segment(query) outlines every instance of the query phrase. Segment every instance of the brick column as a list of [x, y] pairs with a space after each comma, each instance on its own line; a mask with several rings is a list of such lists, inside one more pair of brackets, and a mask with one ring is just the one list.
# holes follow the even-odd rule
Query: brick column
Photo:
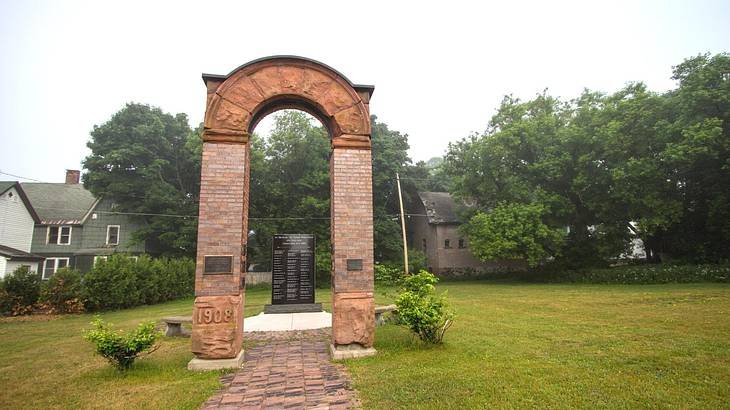
[[332, 332], [333, 354], [334, 358], [355, 357], [376, 353], [372, 348], [374, 340], [374, 293], [372, 179], [372, 163], [368, 140], [367, 147], [338, 146], [333, 140], [333, 150], [330, 162], [331, 180], [331, 241], [333, 249], [332, 261], [333, 265], [332, 277], [333, 313]]
[[[217, 140], [204, 138], [201, 169], [200, 199], [194, 305], [193, 316], [192, 351], [198, 359], [231, 359], [242, 357], [244, 290], [246, 263], [245, 255], [248, 229], [249, 147], [246, 138], [235, 141]], [[206, 270], [206, 257], [209, 263]]]

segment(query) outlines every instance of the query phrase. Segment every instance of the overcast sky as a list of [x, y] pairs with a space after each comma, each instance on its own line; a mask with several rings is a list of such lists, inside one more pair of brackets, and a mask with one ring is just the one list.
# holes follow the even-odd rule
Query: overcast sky
[[[62, 182], [66, 168], [78, 169], [88, 150], [85, 145], [94, 124], [102, 124], [128, 101], [147, 103], [172, 113], [186, 112], [193, 127], [203, 119], [205, 94], [201, 73], [225, 74], [245, 62], [268, 55], [291, 54], [314, 58], [342, 72], [355, 83], [376, 85], [370, 112], [393, 128], [409, 135], [413, 160], [424, 160], [444, 153], [448, 143], [483, 130], [505, 93], [528, 99], [546, 88], [554, 95], [572, 99], [585, 87], [612, 93], [630, 81], [644, 81], [655, 92], [672, 88], [671, 67], [696, 54], [730, 52], [730, 1], [575, 1], [431, 2], [364, 1], [356, 2], [278, 1], [194, 2], [170, 1], [0, 1], [0, 171], [51, 182]], [[0, 180], [14, 178], [0, 174]]]

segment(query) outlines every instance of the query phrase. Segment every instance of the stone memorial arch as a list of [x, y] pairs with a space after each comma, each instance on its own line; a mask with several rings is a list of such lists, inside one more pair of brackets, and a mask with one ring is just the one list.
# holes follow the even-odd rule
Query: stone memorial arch
[[258, 122], [269, 113], [288, 108], [300, 109], [318, 118], [329, 132], [332, 150], [330, 161], [332, 272], [332, 353], [335, 358], [354, 357], [374, 354], [374, 307], [372, 179], [369, 102], [374, 86], [354, 85], [344, 75], [318, 61], [292, 56], [274, 56], [251, 61], [237, 68], [227, 75], [202, 75], [208, 91], [204, 123], [194, 311], [193, 315], [192, 350], [196, 357], [190, 364], [189, 368], [216, 368], [240, 366], [243, 355], [243, 307], [245, 302], [246, 251], [248, 228], [250, 135]]

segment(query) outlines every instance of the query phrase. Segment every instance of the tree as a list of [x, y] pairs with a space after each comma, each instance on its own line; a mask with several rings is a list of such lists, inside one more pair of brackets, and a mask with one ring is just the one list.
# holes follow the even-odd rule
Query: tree
[[[398, 218], [399, 208], [395, 178], [396, 172], [405, 177], [411, 166], [411, 160], [408, 155], [409, 144], [407, 135], [394, 130], [390, 130], [386, 124], [377, 121], [377, 117], [373, 115], [371, 119], [372, 134], [373, 188], [373, 194], [375, 257], [376, 261], [397, 264], [402, 264], [402, 241], [400, 223]], [[416, 201], [414, 180], [404, 179], [403, 183], [404, 199], [406, 209], [412, 209], [409, 205]]]
[[611, 95], [586, 90], [577, 99], [563, 102], [544, 93], [525, 103], [508, 95], [482, 135], [473, 135], [449, 146], [443, 169], [451, 179], [451, 188], [455, 196], [477, 200], [476, 210], [487, 214], [500, 204], [541, 206], [542, 221], [551, 228], [567, 227], [570, 232], [560, 253], [570, 267], [600, 264], [625, 252], [633, 235], [642, 238], [651, 260], [658, 260], [660, 254], [693, 262], [726, 260], [730, 254], [730, 192], [727, 182], [730, 178], [730, 55], [720, 54], [715, 56], [703, 55], [688, 59], [674, 69], [674, 78], [679, 81], [678, 88], [663, 94], [651, 93], [642, 83], [630, 84]]
[[473, 254], [482, 261], [486, 262], [499, 259], [516, 260], [526, 260], [530, 266], [535, 266], [550, 256], [558, 256], [560, 251], [564, 235], [564, 231], [555, 228], [551, 228], [542, 222], [543, 208], [539, 205], [510, 204], [502, 203], [487, 213], [478, 212], [465, 224], [460, 229], [468, 236]]
[[199, 137], [190, 128], [185, 114], [170, 115], [157, 108], [142, 104], [129, 103], [104, 124], [94, 127], [87, 145], [92, 153], [84, 159], [83, 165], [87, 171], [84, 175], [84, 184], [95, 196], [112, 198], [122, 212], [191, 216], [190, 217], [142, 216], [147, 225], [133, 235], [136, 240], [147, 242], [150, 248], [164, 254], [179, 255], [195, 255], [200, 170]]

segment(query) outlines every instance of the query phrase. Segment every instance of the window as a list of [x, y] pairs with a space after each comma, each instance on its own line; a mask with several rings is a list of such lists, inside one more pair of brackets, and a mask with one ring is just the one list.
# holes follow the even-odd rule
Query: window
[[450, 244], [450, 240], [448, 239], [447, 238], [444, 242], [444, 248], [451, 248]]
[[71, 235], [72, 227], [68, 226], [49, 226], [48, 229], [47, 240], [47, 244], [69, 245], [71, 241]]
[[466, 248], [465, 240], [462, 238], [461, 237], [458, 241], [458, 246], [461, 250], [462, 249]]
[[106, 261], [107, 260], [107, 256], [95, 256], [94, 259], [94, 265], [95, 267], [100, 260]]
[[56, 273], [58, 269], [69, 266], [69, 258], [46, 258], [44, 265], [43, 274], [42, 279], [48, 279]]
[[422, 240], [422, 244], [423, 252], [426, 253], [427, 251], [427, 242], [425, 238], [423, 239]]
[[108, 225], [107, 227], [107, 231], [106, 244], [109, 245], [118, 245], [119, 243], [119, 238], [120, 226], [118, 225]]

